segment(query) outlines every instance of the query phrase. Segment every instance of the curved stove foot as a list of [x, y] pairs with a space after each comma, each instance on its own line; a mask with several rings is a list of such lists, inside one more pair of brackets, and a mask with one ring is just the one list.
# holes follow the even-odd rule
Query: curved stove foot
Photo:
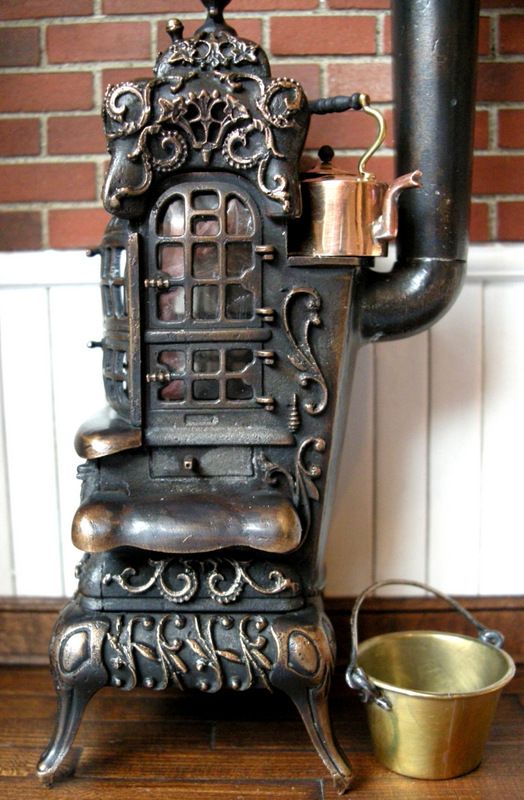
[[66, 760], [88, 702], [97, 691], [107, 684], [108, 676], [102, 661], [101, 649], [104, 636], [109, 626], [105, 620], [101, 619], [90, 620], [78, 615], [78, 607], [72, 602], [66, 608], [58, 619], [50, 645], [51, 666], [57, 692], [58, 710], [55, 730], [49, 745], [42, 755], [37, 767], [37, 775], [40, 781], [46, 785], [50, 785], [58, 778], [71, 773], [75, 766]]
[[353, 779], [352, 769], [333, 733], [328, 702], [329, 685], [334, 666], [335, 650], [334, 636], [329, 620], [320, 608], [311, 605], [304, 610], [278, 618], [273, 625], [278, 644], [278, 662], [271, 675], [271, 684], [285, 692], [294, 703], [298, 710], [314, 746], [331, 775], [338, 793], [343, 794], [349, 789]]

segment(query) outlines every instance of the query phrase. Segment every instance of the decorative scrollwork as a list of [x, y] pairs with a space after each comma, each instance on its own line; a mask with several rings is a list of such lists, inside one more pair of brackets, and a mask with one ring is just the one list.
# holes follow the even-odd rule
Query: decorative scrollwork
[[[297, 583], [278, 569], [269, 564], [262, 569], [261, 565], [257, 565], [259, 573], [264, 573], [256, 579], [250, 573], [251, 561], [241, 562], [228, 558], [207, 559], [202, 562], [192, 562], [174, 557], [160, 560], [148, 559], [146, 574], [142, 575], [133, 567], [127, 567], [118, 574], [108, 574], [102, 579], [105, 585], [115, 582], [127, 593], [135, 595], [142, 594], [157, 586], [162, 596], [168, 601], [179, 604], [187, 603], [195, 597], [201, 587], [207, 586], [210, 598], [221, 605], [237, 602], [247, 585], [258, 594], [265, 596], [273, 596], [289, 590], [296, 592], [299, 587]], [[179, 588], [173, 585], [175, 581], [180, 584]]]
[[268, 460], [263, 453], [258, 457], [258, 461], [264, 482], [273, 485], [279, 480], [279, 476], [284, 478], [288, 485], [295, 507], [302, 512], [304, 524], [304, 536], [309, 531], [311, 520], [311, 500], [318, 501], [320, 497], [319, 491], [314, 481], [318, 479], [322, 473], [321, 467], [315, 464], [309, 466], [304, 462], [307, 449], [311, 447], [318, 453], [324, 452], [326, 444], [324, 439], [315, 437], [308, 437], [302, 441], [297, 449], [294, 466], [294, 475], [284, 467]]
[[179, 604], [187, 602], [193, 598], [199, 589], [199, 579], [196, 571], [189, 561], [185, 560], [178, 562], [183, 571], [176, 573], [176, 578], [182, 585], [179, 589], [175, 589], [168, 581], [165, 574], [168, 567], [175, 563], [175, 559], [159, 560], [148, 559], [148, 563], [153, 569], [153, 574], [142, 583], [132, 583], [131, 579], [136, 578], [138, 573], [133, 567], [127, 567], [119, 574], [106, 576], [104, 581], [107, 586], [113, 580], [125, 591], [131, 594], [142, 594], [157, 585], [162, 596], [171, 602]]
[[300, 109], [304, 102], [304, 92], [300, 84], [294, 79], [283, 77], [273, 80], [265, 89], [262, 95], [257, 101], [257, 105], [266, 120], [273, 126], [279, 128], [297, 127], [293, 117]]
[[257, 45], [249, 41], [239, 39], [224, 30], [219, 32], [207, 34], [206, 38], [181, 39], [174, 42], [170, 49], [167, 60], [170, 65], [180, 63], [195, 66], [203, 70], [221, 67], [229, 68], [233, 65], [238, 65], [257, 62]]
[[[298, 590], [298, 584], [283, 574], [280, 570], [272, 569], [268, 573], [267, 578], [269, 583], [265, 585], [258, 582], [248, 573], [251, 562], [238, 562], [232, 559], [223, 559], [219, 562], [211, 559], [212, 570], [206, 580], [211, 598], [221, 604], [227, 604], [235, 602], [241, 595], [247, 584], [257, 593], [268, 596], [278, 594], [288, 589], [294, 591]], [[229, 565], [233, 572], [233, 577], [229, 580], [219, 571], [224, 563]], [[225, 589], [219, 586], [226, 582]]]
[[[141, 133], [136, 147], [128, 157], [131, 161], [141, 159], [149, 169], [153, 168], [161, 172], [167, 172], [175, 170], [183, 164], [187, 158], [188, 152], [187, 144], [181, 135], [176, 131], [162, 129], [160, 124], [147, 126]], [[147, 142], [151, 138], [151, 145]]]
[[[313, 352], [309, 339], [311, 325], [319, 327], [322, 323], [319, 312], [322, 304], [321, 297], [316, 289], [307, 287], [298, 287], [290, 290], [285, 297], [282, 304], [282, 317], [284, 330], [293, 349], [287, 357], [291, 363], [299, 372], [298, 378], [301, 386], [306, 387], [312, 382], [320, 388], [321, 396], [317, 403], [309, 402], [304, 403], [304, 409], [311, 415], [318, 415], [325, 409], [328, 401], [328, 391], [326, 382]], [[306, 313], [301, 319], [301, 329], [297, 335], [293, 332], [293, 324], [291, 312], [293, 301], [300, 296], [306, 297]]]
[[[222, 154], [229, 165], [235, 168], [246, 169], [254, 167], [263, 159], [268, 157], [268, 151], [273, 145], [271, 133], [260, 120], [252, 120], [249, 124], [231, 132], [226, 138], [222, 150]], [[243, 147], [243, 152], [239, 149]]]
[[248, 689], [258, 683], [271, 691], [268, 675], [274, 666], [276, 655], [276, 642], [261, 634], [268, 626], [267, 619], [261, 616], [246, 615], [237, 620], [230, 616], [165, 614], [160, 619], [147, 615], [138, 615], [127, 618], [121, 615], [116, 618], [114, 630], [106, 632], [107, 648], [105, 660], [112, 677], [112, 684], [130, 690], [140, 683], [147, 688], [163, 689], [171, 684], [179, 689], [196, 688], [206, 692], [215, 692], [226, 686], [238, 690]]
[[[148, 190], [152, 182], [155, 169], [160, 172], [168, 172], [176, 169], [182, 165], [187, 158], [188, 152], [187, 144], [181, 136], [175, 131], [164, 131], [160, 125], [149, 125], [141, 132], [136, 147], [127, 157], [131, 161], [141, 162], [143, 170], [143, 177], [141, 182], [134, 186], [126, 185], [117, 190], [111, 198], [110, 204], [113, 209], [119, 208], [121, 198], [128, 196], [139, 196]], [[153, 137], [153, 144], [151, 148], [147, 144], [148, 137]]]
[[[104, 109], [109, 141], [137, 136], [130, 153], [127, 145], [125, 158], [135, 167], [118, 171], [118, 183], [106, 200], [111, 210], [116, 212], [123, 198], [143, 195], [150, 187], [156, 173], [168, 173], [179, 169], [196, 153], [200, 154], [203, 165], [208, 166], [214, 154], [219, 154], [230, 167], [237, 170], [256, 169], [256, 180], [260, 190], [271, 200], [280, 205], [284, 213], [289, 213], [292, 200], [286, 170], [278, 168], [278, 162], [286, 160], [286, 154], [280, 151], [276, 139], [280, 132], [295, 126], [295, 116], [306, 103], [301, 85], [289, 78], [278, 78], [268, 82], [258, 76], [235, 72], [222, 74], [211, 68], [229, 63], [236, 64], [250, 59], [251, 48], [227, 34], [225, 40], [202, 39], [194, 42], [187, 40], [176, 43], [173, 58], [202, 68], [202, 64], [209, 66], [217, 87], [211, 90], [199, 87], [199, 92], [180, 93], [184, 87], [198, 77], [198, 72], [192, 71], [176, 78], [152, 80], [144, 84], [127, 82], [111, 87], [106, 94]], [[257, 87], [253, 93], [244, 86], [253, 81]], [[239, 100], [238, 93], [249, 99], [248, 106]]]
[[267, 168], [272, 158], [269, 156], [260, 162], [257, 178], [259, 187], [263, 193], [271, 199], [281, 204], [284, 213], [289, 212], [290, 206], [290, 194], [288, 188], [289, 185], [287, 180], [281, 173], [277, 173], [272, 176], [274, 184], [273, 188], [267, 185]]
[[[131, 135], [141, 130], [149, 119], [151, 112], [151, 89], [155, 82], [151, 80], [142, 87], [130, 82], [124, 82], [107, 88], [104, 103], [104, 110], [109, 118], [120, 125], [116, 130], [107, 134], [109, 140]], [[135, 119], [129, 117], [134, 115]]]

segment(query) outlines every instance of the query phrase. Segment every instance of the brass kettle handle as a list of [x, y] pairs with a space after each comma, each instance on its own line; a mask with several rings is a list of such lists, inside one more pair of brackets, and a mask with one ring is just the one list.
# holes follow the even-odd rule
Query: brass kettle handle
[[377, 131], [376, 138], [370, 146], [363, 154], [360, 158], [358, 164], [358, 174], [365, 180], [370, 180], [374, 179], [374, 175], [366, 171], [366, 166], [368, 161], [376, 151], [380, 148], [384, 141], [386, 136], [386, 125], [384, 117], [380, 111], [371, 105], [369, 96], [362, 92], [359, 96], [361, 108], [365, 113], [373, 117], [377, 122]]
[[478, 639], [484, 643], [501, 648], [504, 642], [504, 637], [502, 633], [488, 628], [478, 621], [472, 614], [453, 598], [422, 582], [407, 580], [398, 580], [392, 579], [377, 582], [368, 587], [357, 597], [352, 610], [350, 625], [351, 637], [350, 660], [346, 673], [346, 681], [349, 687], [360, 692], [361, 698], [364, 702], [373, 702], [384, 710], [391, 710], [391, 705], [389, 700], [371, 680], [357, 662], [358, 650], [358, 615], [362, 604], [366, 597], [378, 589], [386, 586], [395, 585], [413, 586], [429, 592], [442, 599], [450, 605], [477, 629]]

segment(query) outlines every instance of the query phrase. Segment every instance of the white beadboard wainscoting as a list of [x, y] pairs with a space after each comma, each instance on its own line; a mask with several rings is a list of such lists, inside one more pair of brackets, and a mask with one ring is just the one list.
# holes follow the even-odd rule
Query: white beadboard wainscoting
[[[467, 282], [456, 305], [431, 331], [408, 339], [362, 348], [358, 361], [327, 556], [328, 595], [351, 596], [378, 578], [424, 579], [442, 590], [460, 594], [523, 594], [524, 585], [524, 245], [487, 245], [471, 247]], [[70, 524], [79, 496], [73, 438], [78, 425], [104, 404], [100, 351], [85, 348], [86, 341], [101, 338], [97, 259], [86, 259], [81, 251], [1, 254], [0, 260], [0, 595], [60, 596], [74, 591], [73, 569], [80, 555], [70, 543]]]

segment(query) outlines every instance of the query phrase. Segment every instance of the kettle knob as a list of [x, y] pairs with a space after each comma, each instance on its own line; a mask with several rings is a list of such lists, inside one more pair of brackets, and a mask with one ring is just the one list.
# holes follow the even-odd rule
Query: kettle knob
[[318, 151], [318, 157], [322, 166], [326, 165], [330, 165], [335, 155], [334, 149], [329, 145], [322, 145]]

